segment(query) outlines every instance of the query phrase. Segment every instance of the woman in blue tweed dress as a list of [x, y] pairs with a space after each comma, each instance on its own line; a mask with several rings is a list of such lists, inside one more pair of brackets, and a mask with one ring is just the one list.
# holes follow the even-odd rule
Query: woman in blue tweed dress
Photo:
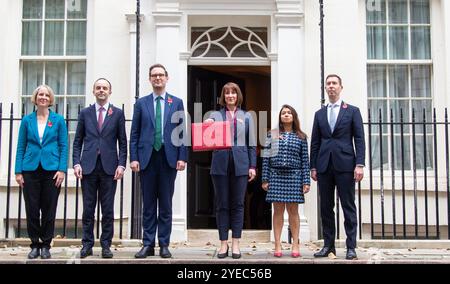
[[283, 218], [285, 209], [287, 210], [289, 218], [289, 224], [293, 238], [291, 256], [296, 257], [300, 257], [299, 246], [299, 234], [300, 220], [298, 210], [298, 203], [304, 203], [304, 194], [310, 191], [310, 172], [308, 152], [307, 137], [305, 133], [301, 130], [298, 115], [294, 108], [288, 105], [283, 105], [279, 114], [279, 124], [278, 129], [272, 130], [268, 135], [263, 156], [262, 179], [262, 188], [267, 192], [266, 201], [273, 203], [273, 226], [275, 241], [275, 248], [274, 257], [282, 257], [281, 244], [281, 233], [284, 221]]

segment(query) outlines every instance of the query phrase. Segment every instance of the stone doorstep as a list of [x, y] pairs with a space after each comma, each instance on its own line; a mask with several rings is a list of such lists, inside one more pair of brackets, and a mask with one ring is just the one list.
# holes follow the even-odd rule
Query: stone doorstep
[[[0, 246], [16, 247], [17, 246], [28, 247], [30, 244], [30, 240], [26, 238], [17, 238], [15, 239], [0, 239]], [[81, 246], [81, 239], [57, 239], [53, 239], [52, 247], [60, 247]], [[142, 244], [141, 240], [124, 239], [124, 240], [117, 239], [113, 239], [112, 244], [113, 246], [134, 247], [140, 247]], [[100, 240], [95, 240], [95, 246], [100, 247]]]
[[[381, 249], [450, 249], [450, 240], [358, 240], [357, 243], [359, 248], [372, 248], [370, 247]], [[201, 239], [194, 242], [173, 242], [172, 245], [176, 246], [181, 245], [188, 247], [201, 247], [207, 245], [219, 246], [219, 240], [213, 240]], [[15, 247], [20, 246], [25, 247], [29, 246], [30, 240], [22, 237], [17, 239], [0, 239], [0, 247]], [[53, 239], [53, 247], [60, 247], [81, 246], [81, 239]], [[121, 239], [114, 239], [111, 245], [122, 247], [140, 247], [142, 244], [141, 240], [127, 239], [119, 240]], [[320, 247], [323, 246], [323, 240], [308, 242], [309, 245]], [[271, 242], [264, 241], [260, 242], [256, 241], [247, 242], [243, 241], [240, 245], [249, 245], [253, 243], [259, 244], [262, 243], [270, 244]], [[345, 240], [336, 240], [336, 248], [345, 248]], [[100, 243], [97, 239], [94, 246], [100, 247]]]
[[[218, 245], [220, 244], [218, 230], [206, 230], [208, 229], [203, 230], [188, 230], [187, 233], [188, 243], [195, 245], [204, 245], [208, 243]], [[271, 230], [242, 230], [242, 237], [240, 241], [243, 245], [254, 243], [271, 243]], [[229, 242], [231, 242], [231, 233], [229, 233]]]
[[[174, 241], [170, 243], [176, 245], [184, 244], [190, 246], [203, 246], [209, 244], [218, 246], [220, 243], [217, 230], [187, 230], [188, 240], [179, 242]], [[248, 245], [254, 243], [270, 243], [271, 230], [243, 230], [241, 242], [242, 245]], [[54, 237], [52, 247], [58, 247], [81, 246], [81, 239], [65, 239]], [[5, 245], [9, 247], [14, 246], [29, 246], [30, 242], [28, 238], [16, 238], [14, 239], [0, 239], [0, 246]], [[137, 239], [120, 239], [114, 238], [112, 241], [112, 245], [127, 247], [139, 247], [142, 245], [142, 241]], [[100, 242], [97, 238], [95, 241], [95, 246], [100, 246]], [[231, 243], [231, 232], [229, 240]]]
[[[357, 246], [361, 248], [367, 248], [392, 249], [450, 249], [450, 240], [357, 240]], [[338, 239], [335, 244], [337, 248], [345, 248], [346, 244], [345, 239]], [[323, 247], [323, 240], [316, 241], [311, 242], [319, 247]]]

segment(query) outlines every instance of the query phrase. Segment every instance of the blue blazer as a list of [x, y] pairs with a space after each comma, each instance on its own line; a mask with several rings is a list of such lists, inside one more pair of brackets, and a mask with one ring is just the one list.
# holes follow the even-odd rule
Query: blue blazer
[[[240, 109], [236, 111], [236, 136], [232, 144], [231, 151], [234, 159], [235, 173], [236, 176], [242, 176], [247, 175], [250, 168], [256, 168], [256, 142], [254, 130], [254, 125], [252, 117], [250, 114]], [[210, 173], [212, 175], [227, 175], [230, 150], [226, 149], [224, 150], [217, 150], [213, 151]], [[220, 110], [212, 113], [209, 118], [213, 119], [216, 121], [226, 121], [226, 111], [224, 107]], [[235, 128], [233, 124], [231, 128]]]
[[[139, 161], [141, 170], [146, 168], [150, 161], [153, 149], [155, 128], [154, 98], [153, 93], [141, 98], [135, 103], [131, 129], [130, 142], [130, 161]], [[186, 142], [186, 137], [185, 114], [182, 100], [166, 92], [166, 98], [164, 102], [163, 134], [164, 144], [164, 148], [168, 164], [172, 168], [176, 168], [176, 164], [178, 160], [187, 161]]]
[[106, 114], [104, 122], [100, 131], [98, 127], [95, 104], [83, 109], [79, 114], [77, 127], [73, 145], [73, 165], [80, 164], [84, 174], [91, 174], [95, 168], [97, 160], [97, 153], [100, 152], [100, 156], [103, 168], [106, 174], [110, 175], [114, 175], [118, 165], [126, 167], [127, 151], [127, 140], [125, 126], [125, 121], [124, 112], [120, 109], [110, 104]]
[[364, 129], [361, 114], [359, 108], [342, 102], [336, 122], [334, 131], [332, 133], [328, 122], [327, 113], [327, 107], [323, 107], [315, 113], [311, 139], [311, 148], [310, 161], [311, 169], [316, 169], [318, 173], [324, 173], [327, 169], [330, 158], [330, 155], [336, 171], [345, 172], [353, 172], [356, 165], [365, 165], [365, 152]]
[[67, 129], [64, 118], [60, 115], [50, 110], [48, 120], [44, 132], [42, 143], [39, 138], [37, 120], [37, 113], [35, 112], [23, 117], [20, 127], [17, 147], [15, 167], [15, 175], [25, 171], [35, 171], [41, 163], [43, 169], [49, 171], [60, 171], [67, 172], [68, 142]]

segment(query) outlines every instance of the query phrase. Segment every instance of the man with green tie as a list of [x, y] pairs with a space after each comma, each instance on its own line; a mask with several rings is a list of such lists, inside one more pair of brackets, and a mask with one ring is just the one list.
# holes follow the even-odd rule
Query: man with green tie
[[174, 191], [174, 184], [177, 172], [185, 169], [187, 158], [186, 150], [184, 145], [185, 125], [184, 107], [182, 100], [166, 92], [166, 85], [169, 78], [165, 67], [160, 64], [150, 66], [149, 75], [153, 89], [153, 93], [138, 100], [135, 104], [130, 137], [130, 167], [135, 172], [140, 172], [140, 179], [143, 196], [143, 247], [134, 257], [141, 258], [155, 255], [155, 248], [156, 231], [158, 231], [158, 243], [160, 248], [159, 255], [163, 258], [170, 258], [171, 254], [168, 248], [172, 226], [172, 199]]

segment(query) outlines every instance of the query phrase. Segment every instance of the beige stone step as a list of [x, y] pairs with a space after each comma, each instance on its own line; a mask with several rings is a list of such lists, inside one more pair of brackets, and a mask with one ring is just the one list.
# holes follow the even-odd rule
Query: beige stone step
[[[213, 244], [217, 244], [220, 242], [218, 232], [217, 230], [208, 230], [204, 229], [194, 230], [190, 229], [188, 232], [188, 242], [192, 244], [196, 244], [203, 245], [209, 243]], [[257, 242], [255, 243], [263, 243], [270, 242], [270, 238], [271, 230], [243, 230], [242, 234], [241, 243], [245, 244]], [[228, 237], [231, 242], [231, 230]]]

